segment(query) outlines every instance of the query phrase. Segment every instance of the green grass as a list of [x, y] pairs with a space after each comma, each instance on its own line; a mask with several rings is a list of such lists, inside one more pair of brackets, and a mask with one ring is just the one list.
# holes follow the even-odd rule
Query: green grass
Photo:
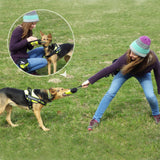
[[[1, 0], [0, 5], [0, 40], [1, 44], [0, 57], [0, 88], [7, 87], [13, 87], [21, 89], [26, 89], [27, 87], [36, 88], [42, 88], [59, 87], [70, 88], [79, 86], [81, 83], [100, 70], [110, 64], [113, 59], [118, 57], [126, 51], [131, 42], [141, 35], [148, 35], [152, 40], [151, 49], [155, 51], [160, 59], [160, 47], [159, 42], [160, 38], [159, 28], [160, 24], [159, 17], [159, 8], [160, 2], [157, 0], [118, 0], [75, 0], [60, 0], [56, 1], [46, 0], [36, 0], [32, 1], [18, 0], [14, 1], [6, 0]], [[146, 100], [142, 89], [137, 81], [133, 78], [124, 84], [104, 114], [100, 126], [92, 132], [87, 132], [87, 127], [101, 99], [109, 87], [113, 77], [108, 77], [100, 80], [86, 89], [81, 89], [75, 94], [69, 97], [52, 102], [42, 109], [41, 113], [45, 126], [51, 129], [49, 132], [43, 132], [38, 126], [36, 119], [31, 111], [26, 111], [15, 107], [13, 110], [12, 119], [14, 123], [20, 124], [17, 128], [12, 128], [5, 122], [5, 112], [0, 117], [0, 160], [33, 160], [77, 160], [81, 159], [86, 160], [97, 159], [108, 160], [159, 160], [160, 140], [160, 126], [156, 125], [152, 117], [150, 108]], [[42, 76], [31, 76], [18, 70], [12, 61], [9, 55], [7, 45], [9, 30], [16, 20], [25, 13], [32, 10], [37, 10], [40, 15], [41, 20], [34, 31], [35, 36], [40, 37], [39, 31], [55, 34], [56, 41], [66, 42], [75, 38], [75, 47], [73, 57], [66, 67], [55, 75], [40, 77]], [[160, 99], [157, 90], [154, 76], [152, 73], [155, 93], [160, 104]], [[68, 77], [66, 78], [60, 75], [60, 74], [67, 70]], [[74, 37], [66, 22], [67, 20], [70, 24], [74, 34]], [[60, 14], [66, 21], [59, 16], [53, 12]], [[47, 14], [46, 10], [54, 11]], [[45, 74], [46, 68], [41, 72]]]

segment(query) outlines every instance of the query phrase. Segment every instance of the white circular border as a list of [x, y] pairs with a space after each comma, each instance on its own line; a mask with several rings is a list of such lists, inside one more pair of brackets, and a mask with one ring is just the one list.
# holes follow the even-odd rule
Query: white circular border
[[[73, 31], [70, 25], [66, 19], [58, 13], [57, 12], [45, 9], [35, 9], [35, 11], [46, 11], [51, 12], [57, 15], [66, 22], [72, 34], [74, 46], [73, 49], [73, 53], [71, 57], [67, 63], [59, 70], [55, 73], [53, 74], [50, 75], [54, 75], [56, 74], [65, 68], [68, 64], [72, 58], [72, 57], [74, 53], [75, 43], [75, 39]], [[7, 42], [7, 46], [9, 55], [12, 60], [11, 54], [10, 56], [9, 43], [9, 39], [10, 33], [13, 27], [17, 21], [27, 13], [33, 11], [32, 9], [31, 11], [29, 11], [25, 13], [16, 19], [15, 21], [11, 26], [8, 33]], [[20, 70], [28, 75], [36, 77], [40, 77], [51, 76], [49, 75], [40, 75], [36, 76], [28, 73], [22, 70], [13, 62], [19, 70]]]

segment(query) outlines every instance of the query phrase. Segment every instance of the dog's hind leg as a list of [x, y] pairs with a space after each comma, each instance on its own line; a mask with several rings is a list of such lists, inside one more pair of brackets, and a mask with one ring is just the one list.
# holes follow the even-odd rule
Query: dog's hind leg
[[66, 60], [66, 63], [69, 61], [70, 57], [71, 56], [68, 55], [64, 56], [64, 58], [65, 62]]
[[64, 61], [65, 59], [66, 63], [69, 61], [72, 56], [73, 52], [73, 50], [69, 51], [64, 57]]
[[4, 112], [5, 108], [5, 107], [4, 105], [1, 109], [0, 107], [0, 115]]
[[38, 121], [40, 128], [42, 128], [42, 130], [47, 131], [51, 130], [47, 128], [46, 128], [43, 123], [40, 113], [41, 109], [43, 106], [44, 105], [38, 104], [34, 104], [33, 106], [33, 110], [36, 117]]
[[0, 113], [1, 115], [4, 111], [8, 103], [8, 99], [5, 94], [1, 93], [0, 94]]
[[2, 105], [4, 106], [0, 106], [0, 115], [4, 112], [6, 105]]
[[7, 105], [5, 109], [7, 112], [6, 120], [10, 126], [11, 125], [13, 127], [15, 127], [19, 125], [17, 124], [13, 124], [11, 120], [11, 119], [12, 106], [11, 105]]

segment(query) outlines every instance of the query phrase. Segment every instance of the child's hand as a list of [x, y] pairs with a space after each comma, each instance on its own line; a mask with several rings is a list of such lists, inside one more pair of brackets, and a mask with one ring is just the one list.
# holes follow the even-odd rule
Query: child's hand
[[82, 83], [82, 88], [87, 88], [90, 83], [89, 80], [86, 80], [86, 81]]

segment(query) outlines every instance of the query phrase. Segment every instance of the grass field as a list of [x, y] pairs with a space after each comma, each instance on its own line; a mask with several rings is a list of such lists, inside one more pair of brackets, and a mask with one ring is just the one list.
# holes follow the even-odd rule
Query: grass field
[[[0, 88], [7, 87], [13, 87], [21, 89], [26, 89], [27, 87], [36, 88], [43, 88], [58, 87], [71, 88], [79, 86], [81, 83], [100, 70], [110, 64], [113, 59], [118, 57], [125, 52], [132, 41], [142, 35], [148, 35], [152, 40], [151, 49], [155, 51], [160, 60], [160, 34], [159, 30], [160, 22], [159, 18], [160, 10], [159, 12], [160, 1], [158, 0], [96, 0], [42, 0], [18, 0], [14, 1], [6, 0], [0, 0], [0, 42], [1, 46], [0, 55]], [[15, 107], [13, 110], [12, 119], [14, 123], [20, 124], [17, 128], [12, 128], [5, 122], [5, 112], [0, 117], [0, 160], [80, 160], [100, 160], [160, 160], [160, 125], [156, 125], [152, 117], [150, 108], [146, 100], [142, 89], [137, 81], [133, 78], [127, 81], [118, 93], [103, 116], [100, 126], [92, 132], [87, 132], [87, 127], [101, 99], [109, 87], [113, 77], [110, 77], [102, 79], [85, 89], [81, 89], [75, 94], [69, 97], [52, 102], [42, 109], [41, 114], [46, 127], [52, 129], [48, 132], [43, 132], [38, 126], [36, 119], [31, 111], [26, 111]], [[41, 28], [47, 32], [59, 33], [56, 37], [61, 41], [75, 38], [75, 43], [74, 54], [68, 65], [55, 75], [47, 76], [31, 76], [20, 71], [12, 61], [9, 55], [7, 43], [9, 31], [11, 27], [20, 16], [29, 11], [41, 9], [46, 9], [57, 13], [64, 17], [71, 27], [74, 34], [73, 36], [67, 26], [63, 25], [59, 25], [59, 32], [55, 32], [54, 27], [59, 24], [53, 22], [50, 18], [46, 17], [46, 23], [39, 22], [34, 32], [37, 37], [41, 35], [38, 34]], [[160, 98], [158, 94], [154, 76], [153, 77], [153, 83], [155, 92], [160, 105]], [[66, 71], [68, 76], [66, 78], [60, 75]], [[44, 16], [43, 12], [39, 11], [40, 16]], [[61, 24], [65, 24], [64, 20], [60, 19]]]

